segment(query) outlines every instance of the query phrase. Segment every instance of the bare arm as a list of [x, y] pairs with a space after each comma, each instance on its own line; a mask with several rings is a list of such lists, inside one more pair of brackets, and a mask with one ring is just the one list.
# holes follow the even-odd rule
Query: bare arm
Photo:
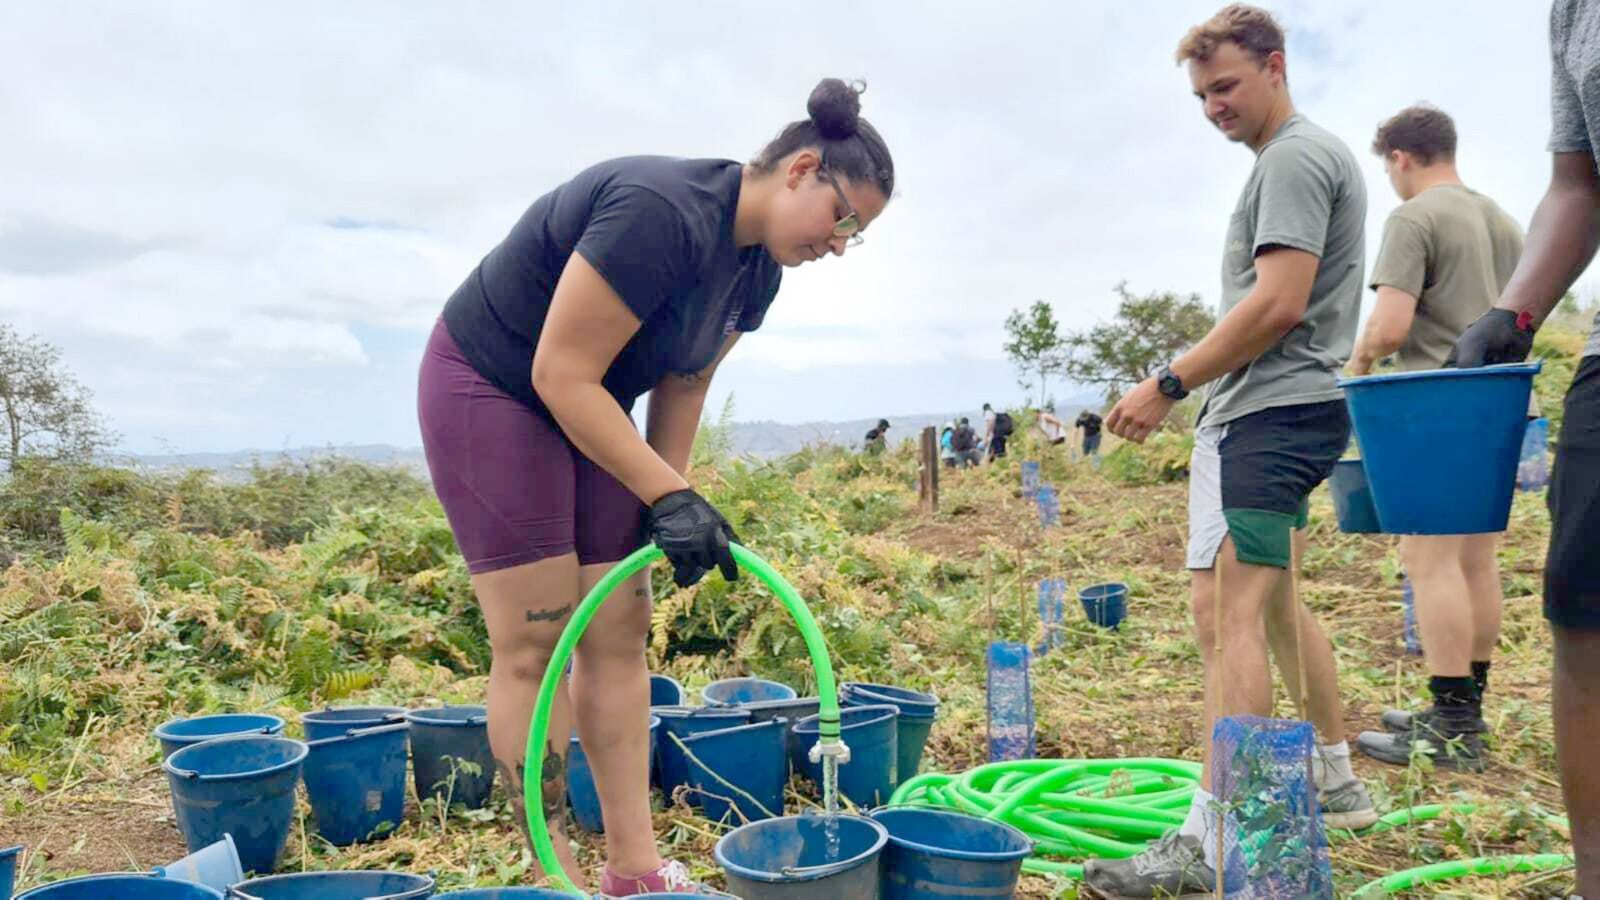
[[533, 387], [568, 437], [585, 455], [614, 476], [648, 505], [666, 494], [689, 487], [685, 479], [643, 439], [617, 402], [602, 385], [602, 377], [642, 324], [600, 274], [578, 253], [573, 253], [559, 279], [532, 363]]
[[1588, 152], [1553, 153], [1551, 182], [1533, 217], [1520, 261], [1502, 295], [1497, 307], [1519, 313], [1530, 312], [1536, 326], [1541, 324], [1593, 258], [1600, 243], [1600, 177], [1596, 173], [1594, 156]]
[[1377, 303], [1357, 343], [1348, 367], [1351, 374], [1368, 375], [1377, 361], [1398, 351], [1404, 344], [1415, 318], [1417, 298], [1406, 292], [1388, 285], [1379, 285], [1377, 292]]
[[1194, 347], [1170, 365], [1186, 390], [1193, 390], [1252, 362], [1301, 322], [1306, 310], [1319, 262], [1317, 255], [1297, 249], [1277, 248], [1260, 253], [1255, 260], [1257, 281], [1254, 289], [1237, 305]]
[[646, 428], [646, 442], [680, 474], [686, 474], [694, 441], [713, 374], [738, 340], [738, 332], [727, 336], [715, 360], [701, 372], [668, 375], [651, 391]]

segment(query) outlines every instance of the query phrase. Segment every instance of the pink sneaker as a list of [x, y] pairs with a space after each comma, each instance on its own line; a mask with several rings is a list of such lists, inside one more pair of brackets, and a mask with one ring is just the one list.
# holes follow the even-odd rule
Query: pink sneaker
[[600, 890], [602, 897], [610, 898], [625, 897], [646, 893], [667, 892], [693, 894], [700, 891], [701, 887], [690, 879], [686, 867], [679, 861], [669, 861], [656, 870], [636, 876], [623, 877], [615, 874], [608, 866], [602, 876]]

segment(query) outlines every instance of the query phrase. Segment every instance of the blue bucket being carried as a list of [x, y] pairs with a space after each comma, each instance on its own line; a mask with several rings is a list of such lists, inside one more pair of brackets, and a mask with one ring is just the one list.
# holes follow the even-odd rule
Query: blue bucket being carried
[[[590, 765], [578, 737], [575, 733], [570, 740], [566, 762], [568, 801], [578, 828], [591, 833], [603, 833], [604, 829], [602, 810]], [[653, 761], [656, 757], [658, 733], [661, 720], [657, 715], [651, 715], [649, 722], [647, 759]]]
[[683, 740], [683, 751], [690, 784], [705, 817], [713, 821], [735, 824], [782, 816], [784, 795], [789, 773], [787, 746], [789, 723], [782, 718], [768, 722], [700, 733]]
[[[153, 867], [152, 873], [162, 878], [192, 882], [222, 890], [243, 880], [245, 874], [231, 835], [224, 834], [223, 839], [167, 865]], [[5, 891], [0, 890], [0, 898], [10, 896]]]
[[276, 736], [245, 736], [215, 739], [179, 750], [163, 762], [173, 800], [177, 823], [191, 854], [231, 834], [241, 863], [247, 871], [271, 872], [286, 842], [293, 816], [295, 791], [308, 750], [306, 743]]
[[433, 894], [435, 882], [434, 876], [385, 871], [342, 870], [295, 873], [256, 878], [230, 887], [227, 896], [233, 900], [420, 900]]
[[835, 816], [837, 854], [831, 854], [825, 816], [807, 815], [776, 818], [744, 825], [723, 836], [715, 846], [714, 857], [726, 874], [729, 889], [746, 900], [877, 900], [879, 893], [879, 857], [889, 838], [884, 827], [870, 818], [850, 815]]
[[224, 895], [216, 889], [204, 885], [186, 881], [165, 879], [150, 873], [111, 873], [84, 876], [55, 882], [31, 889], [16, 896], [13, 900], [220, 900]]
[[1337, 462], [1329, 479], [1329, 486], [1340, 531], [1347, 533], [1382, 533], [1381, 527], [1363, 463], [1360, 459], [1348, 459]]
[[[688, 763], [671, 735], [683, 738], [709, 731], [725, 729], [749, 723], [751, 714], [744, 708], [691, 707], [656, 707], [651, 712], [661, 720], [657, 741], [658, 782], [670, 804], [678, 788], [689, 785]], [[691, 805], [699, 805], [695, 794], [691, 791], [687, 795]]]
[[155, 734], [161, 745], [163, 759], [180, 749], [193, 744], [221, 737], [244, 735], [280, 735], [283, 731], [285, 723], [280, 717], [266, 714], [219, 714], [188, 718], [179, 718], [168, 721], [157, 728]]
[[841, 686], [841, 706], [847, 707], [886, 704], [894, 705], [898, 711], [896, 722], [896, 787], [913, 777], [918, 772], [928, 737], [937, 715], [940, 700], [934, 695], [901, 687], [874, 683], [846, 682]]
[[404, 722], [406, 710], [400, 707], [384, 706], [361, 706], [357, 707], [327, 708], [322, 710], [301, 714], [300, 719], [307, 742], [342, 735], [352, 729], [368, 728]]
[[[868, 809], [887, 803], [897, 784], [897, 730], [898, 708], [892, 704], [848, 706], [840, 710], [840, 737], [849, 749], [850, 760], [838, 768], [838, 791], [857, 806]], [[811, 716], [796, 723], [793, 730], [796, 738], [791, 750], [791, 759], [796, 769], [820, 788], [822, 783], [822, 764], [810, 761], [809, 750], [818, 742], [820, 716]]]
[[701, 696], [706, 706], [735, 705], [780, 700], [796, 699], [798, 692], [788, 685], [771, 680], [752, 677], [742, 677], [718, 680], [702, 689]]
[[1013, 897], [1023, 861], [1032, 853], [1032, 842], [1024, 833], [1005, 823], [945, 810], [904, 807], [875, 810], [870, 816], [886, 828], [890, 839], [883, 855], [883, 900], [917, 900], [929, 897], [958, 897], [970, 900], [1004, 900]]
[[488, 801], [496, 770], [487, 734], [487, 708], [479, 705], [459, 705], [407, 711], [405, 717], [411, 727], [409, 733], [415, 790], [419, 798], [437, 796], [452, 805], [460, 803], [471, 809], [481, 808]]
[[304, 765], [303, 776], [319, 833], [333, 845], [344, 846], [386, 835], [402, 822], [405, 795], [408, 723], [400, 723], [351, 729], [340, 735], [308, 741], [310, 752]]
[[1541, 366], [1538, 362], [1467, 369], [1447, 369], [1341, 379], [1383, 532], [1401, 534], [1460, 534], [1500, 532], [1507, 527], [1526, 424], [1526, 416], [1533, 379]]

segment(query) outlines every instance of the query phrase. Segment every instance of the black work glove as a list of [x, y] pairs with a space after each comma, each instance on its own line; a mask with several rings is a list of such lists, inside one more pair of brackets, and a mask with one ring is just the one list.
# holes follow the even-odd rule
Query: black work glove
[[1534, 335], [1530, 316], [1495, 307], [1472, 323], [1460, 336], [1444, 362], [1446, 368], [1470, 368], [1523, 361], [1531, 351]]
[[737, 580], [738, 572], [729, 544], [739, 541], [730, 524], [712, 505], [691, 489], [682, 489], [662, 496], [650, 507], [647, 518], [647, 528], [650, 539], [660, 548], [673, 566], [675, 583], [680, 587], [688, 587], [696, 583], [713, 567], [720, 567], [724, 578], [730, 581]]

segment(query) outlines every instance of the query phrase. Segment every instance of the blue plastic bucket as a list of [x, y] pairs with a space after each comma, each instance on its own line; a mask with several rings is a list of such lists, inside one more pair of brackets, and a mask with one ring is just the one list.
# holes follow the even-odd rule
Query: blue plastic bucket
[[1382, 531], [1363, 464], [1359, 458], [1338, 461], [1329, 479], [1329, 485], [1340, 530], [1346, 533], [1378, 533]]
[[[838, 791], [856, 806], [869, 809], [887, 803], [897, 784], [897, 729], [898, 707], [888, 704], [846, 707], [840, 711], [840, 734], [850, 753], [850, 761], [838, 768]], [[808, 750], [817, 743], [820, 716], [811, 716], [797, 722], [794, 726], [796, 756], [790, 756], [795, 768], [820, 788], [822, 781], [822, 765], [810, 761]]]
[[704, 703], [709, 706], [744, 704], [797, 698], [798, 694], [794, 688], [776, 681], [752, 677], [721, 679], [702, 688], [701, 695]]
[[1125, 618], [1128, 589], [1126, 585], [1121, 583], [1108, 583], [1087, 587], [1079, 591], [1079, 598], [1086, 616], [1091, 623], [1112, 629], [1117, 629]]
[[868, 817], [837, 815], [838, 857], [830, 860], [823, 816], [809, 815], [777, 818], [743, 825], [721, 838], [714, 848], [714, 858], [727, 874], [728, 889], [746, 900], [812, 900], [824, 897], [834, 900], [876, 900], [880, 896], [879, 857], [889, 839], [885, 827]]
[[789, 773], [787, 751], [788, 720], [779, 719], [763, 723], [704, 732], [682, 740], [693, 759], [685, 758], [690, 784], [705, 817], [713, 821], [735, 824], [782, 816], [784, 795]]
[[[568, 802], [579, 829], [593, 833], [604, 833], [602, 809], [591, 769], [578, 737], [575, 733], [570, 740], [566, 762]], [[648, 738], [648, 758], [653, 760], [656, 754], [657, 738], [661, 720], [657, 715], [650, 715]]]
[[257, 878], [230, 887], [227, 896], [239, 900], [418, 900], [432, 896], [435, 883], [434, 876], [385, 871], [342, 870], [294, 873]]
[[247, 735], [278, 735], [282, 733], [285, 723], [280, 717], [266, 714], [220, 714], [186, 718], [177, 718], [164, 723], [156, 729], [155, 734], [161, 745], [163, 760], [181, 748], [200, 742], [226, 736]]
[[1526, 415], [1533, 378], [1541, 366], [1538, 362], [1467, 369], [1447, 369], [1341, 379], [1383, 532], [1402, 534], [1456, 534], [1498, 532], [1506, 529], [1526, 425]]
[[[153, 867], [153, 873], [162, 878], [198, 883], [220, 890], [243, 880], [244, 873], [232, 835], [224, 834], [223, 839], [170, 864]], [[0, 899], [10, 895], [4, 891], [0, 891]], [[0, 880], [0, 887], [4, 887], [4, 882]]]
[[111, 873], [91, 875], [59, 881], [37, 887], [17, 895], [13, 900], [220, 900], [224, 895], [214, 888], [186, 881], [165, 879], [150, 873]]
[[[687, 738], [692, 735], [748, 724], [750, 720], [750, 711], [742, 708], [690, 707], [655, 707], [651, 712], [661, 720], [657, 742], [657, 759], [660, 773], [658, 781], [669, 802], [678, 788], [689, 784], [687, 761], [669, 735]], [[696, 795], [690, 792], [688, 798], [692, 804], [697, 805]]]
[[333, 845], [343, 846], [386, 835], [402, 822], [405, 797], [408, 723], [404, 722], [349, 730], [343, 734], [307, 742], [310, 750], [302, 772], [318, 832]]
[[846, 682], [841, 689], [841, 704], [847, 707], [890, 703], [899, 709], [896, 724], [897, 736], [896, 787], [918, 773], [928, 736], [936, 718], [939, 704], [938, 698], [931, 694], [894, 686], [870, 683]]
[[295, 790], [309, 748], [301, 741], [275, 736], [238, 736], [204, 742], [179, 750], [163, 762], [173, 800], [177, 823], [191, 854], [231, 834], [245, 871], [271, 872], [285, 843], [293, 817]]
[[1025, 834], [1008, 824], [945, 810], [903, 807], [875, 810], [870, 816], [886, 828], [890, 840], [883, 854], [883, 897], [887, 900], [914, 900], [937, 897], [958, 897], [967, 900], [1006, 900], [1014, 895], [1022, 864], [1032, 851], [1032, 842]]
[[382, 706], [362, 706], [356, 707], [329, 708], [302, 714], [300, 718], [306, 742], [342, 735], [352, 729], [367, 728], [404, 722], [406, 710], [400, 707]]
[[660, 674], [650, 674], [650, 706], [674, 706], [683, 705], [687, 699], [680, 683], [675, 679], [669, 676]]
[[[496, 770], [488, 739], [486, 706], [460, 705], [406, 711], [405, 716], [410, 726], [409, 736], [415, 789], [419, 798], [448, 795], [450, 804], [460, 803], [471, 809], [481, 808], [488, 800]], [[456, 761], [475, 764], [476, 774], [461, 767]]]
[[11, 847], [0, 849], [0, 900], [10, 897], [15, 883], [15, 874], [22, 845], [17, 845]]
[[[575, 895], [569, 892], [550, 889], [527, 887], [485, 887], [462, 889], [434, 895], [432, 900], [571, 900]], [[674, 896], [682, 897], [686, 895], [678, 894]]]

